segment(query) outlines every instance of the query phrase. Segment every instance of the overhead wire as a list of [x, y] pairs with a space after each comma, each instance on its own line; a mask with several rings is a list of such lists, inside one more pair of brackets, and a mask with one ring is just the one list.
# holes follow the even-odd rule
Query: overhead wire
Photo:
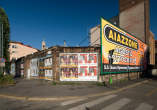
[[[89, 39], [90, 36], [92, 34], [97, 31], [97, 29], [101, 26], [99, 25], [95, 27], [97, 28], [95, 29], [91, 32], [89, 33], [87, 37], [86, 36], [83, 40], [82, 39], [78, 45], [79, 46], [83, 43], [88, 39]], [[95, 40], [94, 43], [96, 42]], [[91, 45], [90, 42], [89, 44]], [[99, 40], [98, 38], [97, 40]], [[90, 34], [90, 35], [89, 35], [89, 34]]]

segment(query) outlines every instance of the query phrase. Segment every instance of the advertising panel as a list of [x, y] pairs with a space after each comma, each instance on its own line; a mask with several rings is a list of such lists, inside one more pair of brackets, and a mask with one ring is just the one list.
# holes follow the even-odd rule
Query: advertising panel
[[51, 51], [48, 51], [46, 55], [46, 56], [41, 57], [39, 60], [39, 77], [40, 79], [53, 80], [53, 72], [52, 68], [53, 62], [52, 58]]
[[32, 60], [31, 58], [30, 65], [30, 69], [31, 77], [38, 77], [39, 75], [38, 63], [38, 59], [37, 58], [33, 58]]
[[52, 78], [53, 71], [50, 69], [51, 70], [47, 69], [45, 71], [45, 78], [49, 80], [49, 79], [53, 79]]
[[101, 74], [118, 73], [126, 72], [131, 71], [129, 72], [137, 71], [141, 71], [142, 68], [141, 68], [145, 59], [145, 53], [147, 49], [147, 45], [145, 44], [141, 41], [133, 36], [134, 35], [129, 34], [121, 29], [119, 28], [118, 28], [102, 18], [101, 21], [101, 60]]
[[97, 53], [60, 53], [60, 80], [63, 81], [97, 81], [98, 65], [97, 57]]

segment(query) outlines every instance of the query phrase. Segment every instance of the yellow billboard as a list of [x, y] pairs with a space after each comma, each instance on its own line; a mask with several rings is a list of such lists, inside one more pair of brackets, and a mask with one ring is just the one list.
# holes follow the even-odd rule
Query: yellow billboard
[[137, 38], [121, 29], [110, 23], [102, 18], [101, 19], [101, 30], [100, 34], [101, 40], [101, 74], [116, 73], [126, 72], [131, 71], [141, 71], [142, 67], [144, 63], [145, 57], [145, 53], [147, 49], [147, 45]]

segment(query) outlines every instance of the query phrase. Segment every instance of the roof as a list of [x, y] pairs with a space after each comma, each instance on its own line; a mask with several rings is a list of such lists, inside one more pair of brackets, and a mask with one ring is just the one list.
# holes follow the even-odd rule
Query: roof
[[10, 43], [13, 43], [22, 45], [30, 48], [35, 49], [38, 51], [40, 50], [32, 47], [33, 46], [23, 44], [22, 42], [14, 41], [10, 41]]

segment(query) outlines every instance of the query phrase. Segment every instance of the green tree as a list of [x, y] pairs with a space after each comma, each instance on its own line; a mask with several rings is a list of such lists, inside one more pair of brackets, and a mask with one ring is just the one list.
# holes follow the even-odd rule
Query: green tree
[[10, 28], [9, 21], [8, 17], [3, 8], [0, 7], [0, 25], [2, 26], [3, 23], [3, 39], [4, 37], [3, 42], [4, 42], [3, 45], [4, 43], [3, 47], [4, 53], [3, 55], [6, 60], [6, 64], [5, 69], [7, 72], [10, 68], [10, 60], [9, 49], [10, 35]]

